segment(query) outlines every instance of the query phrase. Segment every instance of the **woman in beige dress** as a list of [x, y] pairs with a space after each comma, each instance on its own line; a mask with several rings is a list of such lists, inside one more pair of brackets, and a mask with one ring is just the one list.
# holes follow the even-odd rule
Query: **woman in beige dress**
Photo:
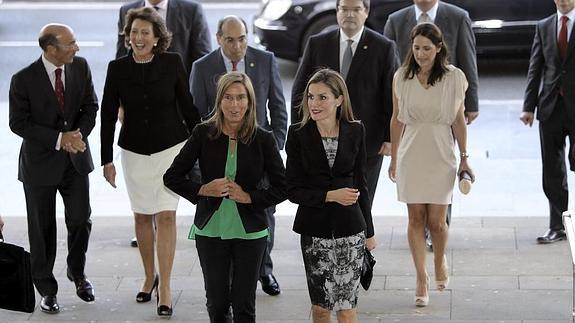
[[[474, 175], [467, 162], [468, 155], [466, 151], [467, 134], [464, 113], [464, 102], [467, 82], [462, 71], [447, 63], [448, 52], [441, 33], [437, 26], [427, 23], [415, 26], [411, 33], [412, 46], [409, 54], [402, 66], [395, 74], [393, 88], [393, 113], [391, 125], [392, 158], [389, 169], [389, 178], [397, 183], [398, 199], [407, 204], [409, 218], [408, 239], [417, 274], [415, 306], [428, 306], [429, 277], [426, 271], [425, 226], [430, 229], [433, 243], [436, 288], [441, 291], [449, 284], [448, 266], [445, 254], [448, 233], [445, 219], [447, 207], [451, 201], [454, 182], [457, 174], [467, 171], [474, 180]], [[456, 140], [460, 154], [458, 167], [454, 147]]]

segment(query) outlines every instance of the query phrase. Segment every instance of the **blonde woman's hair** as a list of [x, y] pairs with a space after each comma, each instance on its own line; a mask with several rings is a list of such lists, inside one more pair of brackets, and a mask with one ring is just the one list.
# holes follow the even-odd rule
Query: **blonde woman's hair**
[[257, 127], [256, 114], [256, 101], [255, 94], [251, 80], [246, 74], [240, 72], [235, 71], [224, 74], [220, 77], [217, 84], [217, 90], [215, 104], [215, 110], [209, 119], [204, 122], [205, 123], [211, 125], [214, 131], [210, 135], [210, 139], [216, 139], [223, 133], [224, 117], [221, 105], [225, 93], [232, 85], [237, 83], [243, 85], [246, 90], [248, 99], [248, 105], [237, 134], [237, 139], [244, 144], [248, 144], [255, 136]]
[[327, 86], [335, 97], [343, 96], [342, 104], [337, 109], [336, 118], [342, 121], [352, 122], [355, 120], [353, 114], [352, 107], [347, 87], [343, 78], [339, 73], [328, 68], [323, 68], [315, 72], [315, 73], [309, 80], [304, 91], [300, 109], [301, 117], [300, 128], [302, 127], [311, 119], [307, 97], [310, 85], [313, 84], [321, 83]]

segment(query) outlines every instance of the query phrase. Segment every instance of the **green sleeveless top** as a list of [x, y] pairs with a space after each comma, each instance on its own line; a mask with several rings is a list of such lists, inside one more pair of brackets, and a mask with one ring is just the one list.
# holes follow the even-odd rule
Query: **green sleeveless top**
[[[218, 237], [222, 239], [244, 239], [248, 240], [261, 238], [269, 235], [268, 229], [263, 230], [251, 233], [246, 233], [237, 208], [236, 202], [224, 197], [220, 206], [210, 219], [204, 228], [200, 230], [194, 223], [189, 233], [188, 239], [195, 239], [195, 235], [215, 238]], [[228, 179], [235, 180], [237, 165], [237, 144], [236, 140], [230, 138], [228, 145], [228, 149], [225, 170], [225, 175]]]

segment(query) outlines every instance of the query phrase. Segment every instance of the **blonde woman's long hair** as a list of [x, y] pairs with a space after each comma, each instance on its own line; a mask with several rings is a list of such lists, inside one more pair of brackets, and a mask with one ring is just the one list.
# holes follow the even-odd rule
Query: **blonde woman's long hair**
[[347, 87], [343, 78], [339, 73], [328, 68], [324, 68], [315, 72], [315, 73], [309, 80], [304, 91], [300, 109], [302, 116], [300, 127], [301, 129], [311, 119], [307, 97], [310, 85], [313, 84], [321, 83], [327, 86], [335, 97], [343, 96], [342, 104], [337, 109], [336, 118], [342, 121], [352, 122], [355, 120], [353, 114], [352, 107]]
[[221, 105], [225, 93], [231, 85], [238, 83], [243, 85], [246, 90], [248, 98], [248, 105], [237, 134], [237, 139], [244, 144], [248, 144], [255, 136], [257, 127], [256, 114], [256, 103], [255, 94], [251, 80], [246, 74], [240, 72], [235, 71], [224, 74], [220, 77], [217, 84], [217, 90], [215, 104], [215, 110], [211, 117], [203, 123], [211, 125], [214, 131], [210, 135], [210, 139], [216, 139], [223, 133], [224, 117]]

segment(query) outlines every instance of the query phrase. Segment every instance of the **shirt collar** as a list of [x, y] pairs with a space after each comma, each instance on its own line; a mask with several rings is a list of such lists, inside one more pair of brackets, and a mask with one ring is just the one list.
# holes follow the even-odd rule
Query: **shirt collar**
[[[226, 65], [231, 67], [232, 66], [232, 62], [224, 53], [223, 49], [220, 46], [220, 53]], [[239, 62], [238, 60], [238, 64], [240, 64], [240, 62], [243, 62], [245, 58], [245, 55]]]
[[146, 0], [145, 3], [145, 7], [149, 7], [153, 8], [155, 6], [161, 9], [162, 10], [167, 10], [168, 2], [170, 0], [164, 0], [159, 3], [156, 5], [151, 4], [149, 1], [150, 0]]
[[358, 44], [364, 29], [363, 25], [362, 27], [358, 33], [351, 37], [348, 37], [340, 28], [340, 43], [345, 43], [349, 39], [353, 40], [354, 44]]
[[57, 68], [61, 68], [65, 73], [65, 65], [59, 66], [57, 66], [55, 65], [46, 58], [43, 52], [42, 57], [42, 61], [45, 68], [48, 74], [49, 75], [53, 74]]
[[[430, 22], [435, 22], [435, 20], [437, 13], [439, 2], [438, 0], [435, 5], [428, 11], [427, 10], [427, 14], [430, 20]], [[423, 12], [417, 5], [414, 5], [415, 11], [415, 16], [416, 22], [420, 16]]]
[[561, 22], [560, 18], [563, 16], [567, 16], [569, 19], [569, 21], [572, 25], [575, 20], [575, 8], [571, 10], [571, 11], [566, 14], [565, 15], [558, 11], [557, 10], [558, 19], [558, 23], [562, 23]]

